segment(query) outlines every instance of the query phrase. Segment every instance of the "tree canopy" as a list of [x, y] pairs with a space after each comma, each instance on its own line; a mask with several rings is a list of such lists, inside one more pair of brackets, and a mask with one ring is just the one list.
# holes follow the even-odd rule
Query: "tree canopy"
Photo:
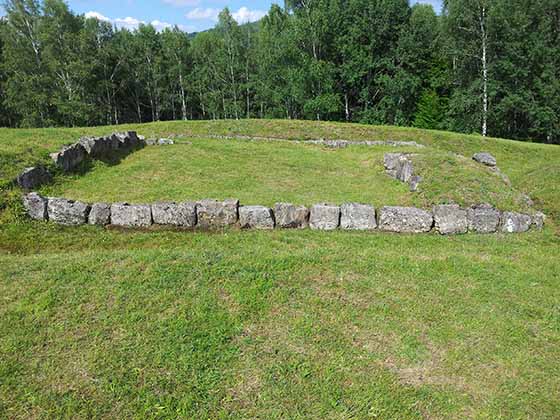
[[0, 20], [0, 125], [16, 127], [81, 126], [178, 119], [276, 118], [341, 120], [377, 124], [406, 125], [520, 139], [560, 143], [560, 4], [553, 0], [544, 0], [536, 3], [523, 0], [446, 0], [440, 16], [428, 5], [409, 5], [408, 0], [289, 0], [283, 8], [275, 4], [258, 24], [239, 25], [226, 7], [220, 14], [215, 28], [192, 37], [177, 28], [158, 30], [147, 24], [130, 31], [72, 12], [63, 0], [8, 0], [4, 2], [6, 17]]

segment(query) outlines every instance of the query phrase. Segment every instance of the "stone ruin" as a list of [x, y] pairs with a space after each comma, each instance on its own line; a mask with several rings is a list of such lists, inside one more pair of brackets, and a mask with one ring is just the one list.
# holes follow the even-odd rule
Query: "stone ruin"
[[337, 230], [378, 231], [401, 233], [426, 233], [434, 231], [444, 235], [463, 234], [468, 232], [483, 233], [517, 233], [526, 232], [532, 228], [538, 230], [544, 227], [545, 215], [537, 212], [534, 216], [512, 212], [501, 212], [487, 203], [464, 209], [457, 205], [439, 205], [427, 210], [410, 207], [384, 206], [378, 210], [372, 205], [353, 203], [339, 205], [324, 203], [314, 205], [309, 208], [288, 203], [277, 203], [274, 208], [254, 205], [242, 207], [238, 200], [206, 200], [177, 203], [169, 202], [149, 204], [110, 203], [98, 203], [90, 204], [63, 198], [45, 197], [33, 192], [24, 195], [23, 203], [29, 217], [36, 220], [49, 221], [62, 225], [73, 226], [88, 224], [102, 226], [110, 225], [126, 228], [146, 228], [155, 225], [204, 230], [219, 229], [236, 226], [242, 229], [305, 229], [330, 231]]
[[[146, 228], [155, 225], [207, 230], [236, 226], [242, 229], [306, 229], [331, 231], [336, 229], [367, 231], [375, 230], [400, 233], [425, 233], [435, 231], [443, 235], [463, 234], [468, 232], [485, 233], [517, 233], [544, 227], [545, 215], [538, 212], [534, 216], [512, 212], [501, 212], [488, 204], [481, 204], [465, 209], [453, 204], [434, 206], [430, 211], [411, 207], [385, 206], [378, 210], [372, 205], [357, 203], [345, 203], [341, 205], [322, 203], [309, 207], [287, 203], [277, 203], [274, 208], [259, 205], [241, 206], [238, 200], [206, 200], [177, 203], [173, 202], [161, 202], [152, 204], [100, 203], [90, 204], [64, 198], [44, 197], [34, 191], [23, 196], [23, 204], [30, 218], [70, 226], [77, 226], [87, 224], [102, 226], [117, 226], [125, 228]], [[163, 145], [174, 144], [171, 139], [147, 140], [133, 131], [102, 137], [84, 137], [78, 142], [50, 155], [55, 165], [65, 172], [73, 170], [86, 159], [104, 159], [113, 157], [116, 152], [129, 152], [146, 145]], [[422, 178], [414, 174], [412, 159], [415, 155], [406, 153], [385, 153], [384, 163], [387, 174], [396, 179], [409, 184], [412, 191], [416, 189]], [[46, 168], [38, 166], [33, 168], [27, 168], [17, 179], [17, 183], [24, 189], [28, 191], [51, 180], [52, 176]], [[486, 153], [479, 153], [472, 158], [490, 167], [495, 167], [497, 159]]]
[[412, 159], [415, 155], [406, 153], [386, 153], [384, 156], [384, 164], [387, 175], [404, 183], [408, 183], [411, 192], [417, 191], [423, 177], [414, 174], [414, 167]]
[[[57, 152], [49, 154], [55, 167], [65, 172], [70, 172], [76, 170], [86, 159], [99, 160], [112, 159], [116, 156], [121, 156], [130, 153], [147, 145], [165, 145], [174, 144], [173, 140], [167, 139], [154, 140], [154, 139], [147, 140], [142, 136], [137, 135], [136, 131], [130, 131], [122, 133], [114, 133], [110, 135], [102, 137], [82, 137], [78, 142], [65, 146]], [[29, 191], [39, 187], [52, 181], [52, 175], [48, 169], [43, 166], [39, 166], [26, 168], [16, 179], [16, 183], [23, 189]]]

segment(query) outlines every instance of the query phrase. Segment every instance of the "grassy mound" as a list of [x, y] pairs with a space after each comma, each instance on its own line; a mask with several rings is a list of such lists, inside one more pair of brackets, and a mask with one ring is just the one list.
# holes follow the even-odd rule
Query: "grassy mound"
[[[192, 145], [146, 148], [125, 158], [117, 167], [96, 162], [87, 175], [60, 176], [44, 192], [88, 200], [125, 198], [131, 201], [237, 196], [245, 203], [271, 204], [280, 199], [303, 203], [347, 200], [424, 206], [452, 200], [465, 205], [485, 200], [505, 208], [523, 208], [519, 193], [526, 192], [554, 218], [547, 230], [520, 235], [416, 236], [350, 232], [283, 231], [259, 232], [230, 230], [219, 233], [184, 233], [158, 229], [149, 232], [102, 229], [89, 226], [70, 228], [27, 221], [21, 214], [17, 191], [6, 184], [26, 165], [47, 159], [47, 153], [83, 134], [105, 134], [113, 128], [58, 130], [0, 130], [1, 180], [6, 208], [0, 222], [0, 418], [384, 418], [558, 418], [560, 376], [559, 239], [553, 225], [560, 209], [558, 185], [560, 148], [436, 132], [353, 125], [273, 121], [166, 123], [127, 127], [149, 135], [192, 134]], [[307, 139], [323, 138], [416, 140], [430, 147], [415, 151], [417, 169], [426, 179], [421, 193], [411, 194], [404, 185], [385, 177], [381, 161], [385, 148], [352, 147], [335, 151], [312, 145], [216, 140], [203, 137], [217, 133]], [[470, 154], [483, 149], [494, 153], [511, 186], [470, 160]]]

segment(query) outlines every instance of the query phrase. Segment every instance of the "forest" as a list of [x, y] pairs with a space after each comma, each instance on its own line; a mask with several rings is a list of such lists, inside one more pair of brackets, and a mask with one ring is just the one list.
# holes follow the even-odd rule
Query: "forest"
[[344, 121], [437, 129], [560, 144], [560, 2], [553, 0], [446, 0], [439, 15], [428, 5], [410, 5], [408, 0], [287, 0], [283, 6], [273, 5], [264, 19], [252, 24], [237, 24], [228, 9], [223, 10], [214, 29], [192, 35], [175, 28], [159, 31], [147, 24], [133, 30], [119, 29], [106, 22], [75, 14], [63, 0], [5, 0], [5, 16], [0, 19], [0, 127], [94, 126], [166, 120], [276, 118]]

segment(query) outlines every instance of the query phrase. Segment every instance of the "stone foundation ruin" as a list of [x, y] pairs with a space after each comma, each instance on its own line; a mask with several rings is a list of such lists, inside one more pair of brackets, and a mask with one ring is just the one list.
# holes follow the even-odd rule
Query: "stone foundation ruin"
[[206, 200], [177, 203], [171, 202], [149, 204], [107, 203], [90, 204], [63, 198], [46, 197], [33, 192], [24, 195], [23, 203], [28, 215], [35, 220], [48, 221], [67, 226], [75, 226], [87, 224], [102, 226], [112, 225], [127, 228], [147, 228], [153, 225], [168, 226], [179, 228], [208, 230], [235, 227], [243, 229], [299, 229], [308, 228], [327, 231], [338, 230], [378, 231], [401, 233], [426, 233], [434, 231], [443, 235], [462, 234], [469, 232], [484, 233], [520, 233], [543, 228], [545, 217], [541, 212], [533, 216], [512, 212], [501, 212], [487, 203], [463, 209], [456, 205], [439, 205], [427, 210], [410, 207], [386, 206], [377, 209], [371, 205], [356, 203], [347, 203], [340, 205], [324, 203], [314, 205], [309, 208], [288, 203], [277, 203], [273, 209], [263, 206], [241, 206], [238, 200]]

